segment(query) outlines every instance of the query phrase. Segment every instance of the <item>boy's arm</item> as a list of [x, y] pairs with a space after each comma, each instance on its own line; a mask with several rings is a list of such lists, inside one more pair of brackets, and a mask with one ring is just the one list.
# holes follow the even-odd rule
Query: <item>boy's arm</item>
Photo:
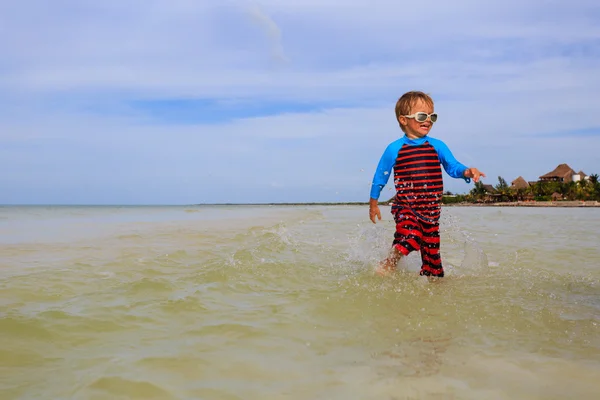
[[432, 144], [433, 144], [437, 151], [441, 162], [444, 168], [448, 175], [454, 178], [463, 178], [468, 183], [470, 183], [470, 179], [471, 177], [469, 173], [470, 168], [456, 160], [452, 153], [445, 143], [439, 140], [435, 140]]
[[399, 148], [399, 142], [398, 141], [389, 145], [384, 152], [379, 162], [373, 178], [370, 192], [369, 207], [369, 216], [372, 222], [376, 224], [376, 218], [381, 219], [381, 214], [378, 205], [378, 200], [382, 190], [388, 182]]
[[472, 178], [475, 182], [479, 182], [480, 177], [487, 177], [484, 173], [480, 171], [476, 168], [471, 167], [464, 171], [464, 177], [468, 178]]
[[370, 220], [374, 223], [376, 223], [376, 218], [380, 220], [381, 220], [381, 215], [380, 210], [378, 206], [378, 200], [376, 199], [370, 198], [369, 203], [369, 216]]
[[395, 141], [387, 147], [382, 156], [379, 162], [373, 177], [370, 193], [370, 199], [378, 200], [381, 192], [389, 180], [394, 162], [398, 152], [398, 146]]

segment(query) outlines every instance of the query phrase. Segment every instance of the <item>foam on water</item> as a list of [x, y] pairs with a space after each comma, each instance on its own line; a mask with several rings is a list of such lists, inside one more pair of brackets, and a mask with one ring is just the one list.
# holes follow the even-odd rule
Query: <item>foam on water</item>
[[375, 276], [372, 269], [387, 254], [393, 233], [391, 215], [373, 226], [364, 207], [208, 207], [0, 208], [0, 398], [144, 399], [385, 398], [521, 398], [594, 398], [600, 389], [596, 377], [600, 371], [600, 302], [598, 298], [600, 251], [597, 246], [600, 222], [598, 210], [550, 210], [447, 208], [442, 212], [442, 254], [448, 277], [432, 284], [418, 276], [420, 256], [416, 253], [400, 261], [399, 272], [386, 279]]

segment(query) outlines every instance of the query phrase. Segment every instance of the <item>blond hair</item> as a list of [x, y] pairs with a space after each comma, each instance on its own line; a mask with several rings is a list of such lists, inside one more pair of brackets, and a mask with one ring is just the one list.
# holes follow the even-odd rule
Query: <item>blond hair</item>
[[396, 119], [399, 124], [401, 129], [404, 131], [404, 127], [399, 123], [399, 117], [410, 114], [412, 108], [419, 99], [429, 106], [433, 107], [434, 103], [432, 98], [427, 94], [423, 92], [419, 91], [409, 91], [401, 96], [396, 103], [395, 110]]

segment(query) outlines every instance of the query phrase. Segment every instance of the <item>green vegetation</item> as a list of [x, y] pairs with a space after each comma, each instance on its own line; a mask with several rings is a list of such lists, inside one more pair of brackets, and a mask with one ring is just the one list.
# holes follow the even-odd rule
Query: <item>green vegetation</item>
[[457, 195], [447, 194], [442, 197], [442, 203], [445, 204], [455, 204], [467, 202], [471, 201], [468, 195]]
[[486, 185], [481, 182], [475, 183], [474, 187], [467, 195], [451, 197], [444, 196], [443, 200], [445, 204], [449, 204], [461, 202], [508, 202], [532, 200], [539, 201], [600, 201], [600, 184], [598, 180], [598, 174], [589, 175], [589, 180], [585, 179], [575, 182], [570, 182], [566, 183], [555, 181], [538, 181], [525, 188], [518, 188], [510, 187], [504, 178], [498, 176], [498, 183], [496, 186]]

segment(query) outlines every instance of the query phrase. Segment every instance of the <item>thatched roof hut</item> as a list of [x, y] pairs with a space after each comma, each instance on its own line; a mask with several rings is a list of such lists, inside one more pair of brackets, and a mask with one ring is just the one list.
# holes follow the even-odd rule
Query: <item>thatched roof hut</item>
[[576, 181], [589, 180], [589, 176], [584, 173], [583, 171], [579, 171], [574, 175], [573, 180]]
[[485, 188], [487, 194], [494, 194], [496, 193], [496, 189], [490, 184], [483, 184], [483, 188]]
[[492, 202], [500, 200], [502, 196], [502, 194], [497, 191], [492, 184], [483, 184], [482, 187], [483, 187], [485, 191], [485, 195], [483, 197], [483, 201], [487, 203], [488, 202]]
[[559, 201], [563, 199], [563, 197], [560, 193], [556, 192], [554, 192], [551, 196], [552, 201]]
[[521, 176], [519, 176], [519, 177], [512, 181], [511, 184], [511, 188], [516, 189], [525, 189], [529, 188], [530, 184]]
[[563, 182], [567, 183], [572, 181], [572, 177], [576, 174], [574, 170], [566, 164], [560, 164], [552, 171], [539, 177], [540, 180], [545, 181], [554, 181]]

